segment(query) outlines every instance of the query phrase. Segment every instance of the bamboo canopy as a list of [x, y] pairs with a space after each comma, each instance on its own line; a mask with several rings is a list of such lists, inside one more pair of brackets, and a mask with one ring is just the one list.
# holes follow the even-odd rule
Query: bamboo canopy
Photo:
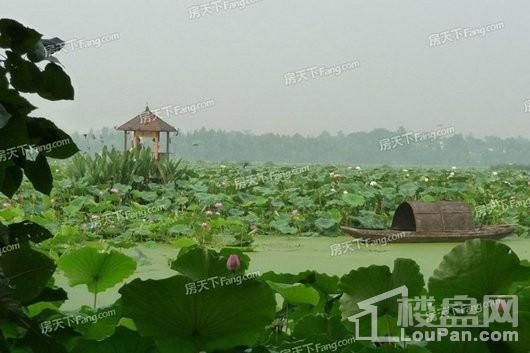
[[153, 157], [155, 160], [159, 160], [161, 155], [160, 148], [160, 132], [166, 132], [166, 150], [165, 154], [169, 155], [170, 132], [178, 132], [178, 130], [164, 121], [159, 117], [149, 110], [149, 106], [146, 106], [145, 111], [130, 120], [124, 124], [116, 128], [115, 130], [124, 131], [124, 150], [127, 150], [127, 142], [128, 138], [127, 136], [129, 131], [133, 131], [133, 140], [132, 142], [133, 148], [139, 148], [141, 145], [141, 138], [152, 138], [153, 144]]
[[475, 228], [472, 212], [467, 204], [462, 202], [446, 201], [430, 202], [410, 201], [400, 204], [395, 213], [392, 224], [392, 229], [398, 230], [417, 231], [440, 231], [463, 230], [471, 230]]
[[447, 201], [430, 202], [410, 201], [401, 203], [396, 210], [390, 229], [369, 229], [350, 226], [340, 226], [344, 232], [364, 241], [369, 242], [389, 242], [410, 243], [455, 242], [473, 239], [501, 239], [513, 233], [517, 227], [513, 225], [483, 225], [477, 227], [474, 223], [472, 212], [467, 204], [463, 202]]

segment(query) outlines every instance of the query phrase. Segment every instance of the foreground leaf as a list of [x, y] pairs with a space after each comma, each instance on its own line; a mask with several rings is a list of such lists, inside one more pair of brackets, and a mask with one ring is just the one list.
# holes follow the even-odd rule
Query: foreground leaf
[[68, 277], [70, 286], [82, 284], [86, 284], [90, 293], [99, 293], [118, 284], [133, 274], [136, 268], [136, 262], [131, 258], [114, 250], [107, 253], [99, 252], [96, 248], [85, 247], [62, 256], [59, 261], [59, 267], [65, 274]]
[[121, 288], [123, 315], [132, 318], [142, 336], [153, 337], [162, 353], [211, 351], [217, 349], [227, 349], [242, 345], [253, 346], [266, 326], [274, 320], [276, 304], [272, 290], [265, 284], [255, 280], [247, 280], [238, 285], [219, 286], [191, 295], [186, 295], [186, 286], [194, 282], [183, 276], [178, 275], [167, 279], [142, 281], [137, 279]]

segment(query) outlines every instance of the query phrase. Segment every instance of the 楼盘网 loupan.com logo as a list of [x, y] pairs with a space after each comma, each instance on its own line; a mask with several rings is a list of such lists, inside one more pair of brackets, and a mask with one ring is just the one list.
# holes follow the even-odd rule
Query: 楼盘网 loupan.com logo
[[[463, 294], [442, 300], [441, 307], [436, 305], [434, 297], [425, 296], [409, 298], [407, 286], [402, 286], [358, 303], [359, 313], [348, 317], [348, 321], [355, 323], [355, 336], [358, 341], [389, 342], [436, 341], [448, 340], [452, 342], [514, 342], [518, 341], [518, 330], [498, 331], [490, 329], [490, 325], [511, 324], [512, 328], [518, 327], [518, 297], [514, 295], [485, 295], [481, 303], [476, 299]], [[398, 296], [398, 325], [400, 336], [378, 336], [378, 308], [376, 304]], [[360, 320], [369, 316], [370, 326], [370, 336], [362, 336]]]

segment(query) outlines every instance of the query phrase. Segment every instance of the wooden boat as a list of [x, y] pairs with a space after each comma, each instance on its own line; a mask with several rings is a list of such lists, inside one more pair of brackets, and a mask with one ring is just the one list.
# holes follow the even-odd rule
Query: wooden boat
[[369, 229], [357, 228], [345, 226], [340, 227], [346, 233], [366, 242], [373, 243], [391, 243], [406, 243], [427, 242], [431, 243], [438, 242], [462, 242], [471, 239], [501, 239], [511, 234], [515, 231], [515, 226], [511, 225], [492, 225], [466, 231], [443, 231], [439, 232], [431, 231], [427, 232], [407, 231], [403, 231], [388, 229]]
[[517, 227], [513, 225], [491, 225], [476, 227], [474, 224], [472, 214], [467, 204], [459, 202], [446, 201], [434, 202], [425, 202], [413, 201], [402, 203], [395, 212], [391, 229], [369, 229], [346, 226], [341, 226], [342, 231], [362, 241], [373, 243], [386, 243], [390, 242], [401, 243], [411, 243], [460, 242], [472, 239], [501, 239], [513, 233]]

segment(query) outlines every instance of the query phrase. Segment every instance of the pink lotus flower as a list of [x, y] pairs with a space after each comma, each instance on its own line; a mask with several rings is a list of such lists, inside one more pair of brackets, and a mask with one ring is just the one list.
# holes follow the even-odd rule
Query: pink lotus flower
[[218, 202], [214, 204], [214, 208], [219, 209], [223, 208], [225, 206], [220, 202]]
[[342, 175], [338, 174], [334, 174], [333, 177], [335, 181], [340, 181], [342, 179]]
[[227, 261], [226, 265], [228, 270], [233, 271], [237, 270], [240, 266], [240, 260], [238, 256], [236, 255], [230, 255]]
[[202, 223], [201, 226], [202, 229], [206, 230], [210, 228], [210, 227], [208, 223]]
[[205, 213], [208, 217], [209, 216], [213, 215], [213, 212], [210, 210], [206, 210], [208, 211], [205, 211]]
[[119, 193], [119, 190], [115, 188], [112, 188], [108, 191], [111, 193], [115, 194]]
[[6, 202], [7, 203], [3, 203], [3, 208], [10, 208], [13, 206], [11, 204]]
[[292, 210], [291, 214], [294, 216], [297, 216], [299, 213], [298, 209], [293, 209], [295, 210]]

